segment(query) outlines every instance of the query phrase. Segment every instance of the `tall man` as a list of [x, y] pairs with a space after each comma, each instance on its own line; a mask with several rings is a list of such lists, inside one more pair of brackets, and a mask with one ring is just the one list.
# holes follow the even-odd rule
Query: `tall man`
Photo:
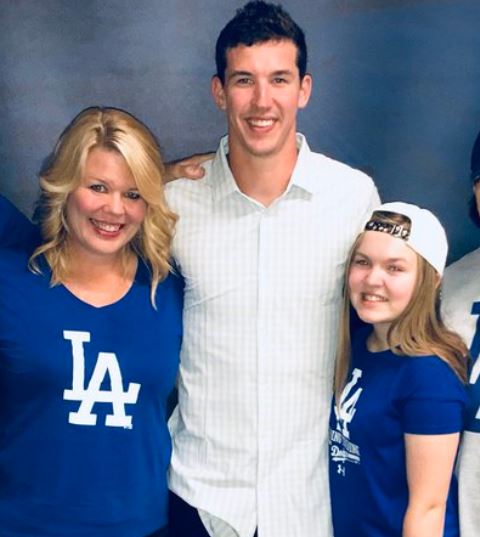
[[[447, 268], [444, 279], [442, 312], [448, 325], [460, 334], [469, 347], [472, 360], [472, 365], [469, 380], [469, 404], [467, 409], [466, 422], [460, 450], [458, 466], [460, 530], [462, 537], [478, 537], [480, 528], [480, 372], [480, 247]], [[474, 197], [471, 205], [471, 216], [480, 228], [480, 131], [472, 149], [471, 162], [471, 178]]]
[[297, 109], [307, 106], [313, 81], [306, 71], [307, 53], [303, 32], [281, 7], [259, 1], [247, 3], [223, 29], [216, 45], [217, 74], [212, 78], [212, 93], [218, 107], [226, 112], [229, 135], [222, 139], [214, 160], [206, 165], [205, 177], [199, 181], [179, 180], [166, 186], [170, 205], [180, 216], [172, 253], [185, 279], [184, 339], [179, 380], [179, 403], [170, 421], [173, 444], [170, 483], [172, 494], [172, 530], [174, 536], [252, 537], [257, 529], [259, 537], [328, 537], [331, 531], [327, 468], [327, 431], [337, 326], [344, 264], [349, 248], [364, 219], [379, 202], [376, 189], [368, 176], [310, 150], [304, 137], [296, 133]]

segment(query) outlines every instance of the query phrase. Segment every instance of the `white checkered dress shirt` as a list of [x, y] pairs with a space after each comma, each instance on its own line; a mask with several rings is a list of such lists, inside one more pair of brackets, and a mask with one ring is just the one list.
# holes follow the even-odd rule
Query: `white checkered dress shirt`
[[349, 249], [359, 229], [379, 201], [373, 182], [364, 174], [310, 150], [303, 136], [298, 135], [298, 160], [286, 192], [267, 208], [239, 192], [227, 162], [228, 138], [223, 138], [214, 160], [206, 166], [206, 177], [199, 181], [179, 180], [167, 185], [167, 196], [172, 209], [180, 215], [172, 252], [185, 281], [184, 333], [179, 380], [179, 403], [170, 421], [173, 449], [170, 476], [170, 489], [196, 508], [212, 537], [251, 537], [258, 526], [259, 537], [330, 537], [331, 527], [327, 467], [327, 438], [335, 345], [344, 263]]

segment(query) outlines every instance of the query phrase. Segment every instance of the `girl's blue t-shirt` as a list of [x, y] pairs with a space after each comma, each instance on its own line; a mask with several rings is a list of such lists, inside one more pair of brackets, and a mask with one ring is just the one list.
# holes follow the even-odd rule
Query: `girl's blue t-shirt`
[[26, 248], [0, 248], [0, 534], [4, 537], [144, 537], [167, 524], [167, 472], [171, 451], [171, 443], [166, 421], [167, 400], [176, 380], [182, 331], [183, 281], [171, 274], [158, 286], [155, 310], [150, 303], [150, 275], [147, 267], [140, 260], [134, 283], [124, 297], [114, 304], [98, 308], [81, 301], [60, 284], [51, 288], [49, 268], [44, 263], [42, 275], [35, 275], [27, 267], [29, 253]]
[[[396, 355], [390, 351], [371, 353], [366, 348], [368, 330], [361, 330], [352, 348], [352, 367], [343, 392], [339, 412], [332, 403], [329, 443], [329, 473], [334, 533], [334, 537], [401, 537], [403, 521], [408, 501], [404, 434], [433, 435], [455, 433], [462, 430], [464, 409], [466, 400], [465, 387], [447, 364], [437, 356], [408, 357]], [[444, 537], [455, 537], [459, 535], [455, 476], [453, 476], [447, 503]]]

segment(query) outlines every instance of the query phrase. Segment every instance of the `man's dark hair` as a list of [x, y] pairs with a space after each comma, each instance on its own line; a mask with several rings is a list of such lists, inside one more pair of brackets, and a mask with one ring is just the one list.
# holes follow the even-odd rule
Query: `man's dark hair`
[[471, 157], [471, 179], [474, 184], [480, 179], [480, 131], [477, 135], [476, 139], [472, 148]]
[[476, 226], [480, 228], [480, 216], [478, 212], [475, 195], [472, 195], [469, 201], [469, 216], [470, 218]]
[[228, 50], [239, 45], [250, 46], [272, 40], [291, 40], [297, 48], [297, 66], [302, 80], [306, 72], [307, 60], [307, 51], [304, 32], [281, 6], [266, 2], [262, 0], [253, 0], [238, 10], [234, 18], [230, 20], [221, 32], [217, 40], [215, 57], [216, 61], [217, 77], [224, 83], [227, 60], [226, 55]]
[[[470, 178], [474, 186], [480, 181], [480, 131], [477, 136], [472, 149], [471, 158], [471, 163]], [[471, 198], [469, 204], [469, 215], [471, 219], [476, 225], [478, 227], [480, 227], [480, 216], [477, 207], [475, 193]]]

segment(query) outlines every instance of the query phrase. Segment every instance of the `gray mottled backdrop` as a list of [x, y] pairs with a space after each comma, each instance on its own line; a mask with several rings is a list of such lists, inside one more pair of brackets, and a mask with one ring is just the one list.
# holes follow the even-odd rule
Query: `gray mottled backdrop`
[[[306, 32], [310, 56], [309, 69], [314, 77], [314, 91], [309, 107], [301, 112], [299, 125], [313, 148], [364, 170], [374, 177], [384, 200], [400, 199], [425, 205], [437, 212], [447, 227], [451, 245], [451, 261], [480, 244], [480, 233], [467, 218], [467, 202], [471, 193], [468, 175], [470, 149], [480, 125], [480, 0], [285, 0], [284, 4]], [[124, 107], [149, 125], [158, 137], [168, 159], [215, 147], [225, 128], [224, 120], [210, 99], [209, 80], [214, 71], [213, 50], [217, 34], [243, 0], [0, 0], [0, 191], [29, 214], [37, 193], [36, 173], [65, 125], [84, 107], [95, 104]]]

